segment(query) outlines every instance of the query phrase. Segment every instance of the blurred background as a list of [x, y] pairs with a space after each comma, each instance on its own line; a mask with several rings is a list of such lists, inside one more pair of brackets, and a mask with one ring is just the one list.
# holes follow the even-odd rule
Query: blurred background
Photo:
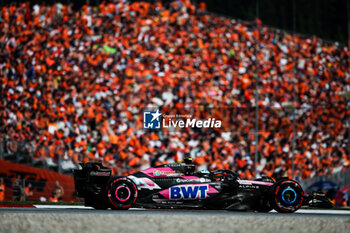
[[[99, 161], [111, 168], [114, 175], [126, 175], [147, 167], [172, 162], [181, 162], [186, 155], [193, 158], [198, 170], [230, 169], [238, 173], [242, 179], [253, 179], [262, 175], [274, 177], [288, 176], [301, 182], [306, 191], [324, 191], [340, 206], [349, 205], [350, 172], [349, 167], [350, 143], [350, 55], [349, 51], [350, 25], [350, 0], [311, 0], [270, 1], [264, 0], [230, 1], [128, 1], [124, 0], [98, 1], [12, 1], [0, 0], [0, 95], [0, 200], [37, 201], [75, 201], [72, 170], [78, 168], [80, 162]], [[169, 128], [156, 131], [143, 129], [142, 114], [146, 108], [158, 108], [162, 114], [189, 114], [198, 119], [213, 117], [223, 122], [221, 129], [199, 128]]]

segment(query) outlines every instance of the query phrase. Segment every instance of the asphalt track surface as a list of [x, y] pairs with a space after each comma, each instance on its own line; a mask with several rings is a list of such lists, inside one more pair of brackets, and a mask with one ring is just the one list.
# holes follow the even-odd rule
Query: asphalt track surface
[[242, 232], [269, 233], [300, 233], [328, 233], [332, 232], [337, 233], [348, 233], [350, 228], [350, 211], [346, 210], [315, 210], [303, 209], [291, 214], [282, 214], [274, 212], [264, 213], [228, 211], [198, 210], [187, 210], [173, 209], [169, 210], [151, 209], [131, 209], [126, 211], [104, 210], [96, 210], [80, 206], [35, 206], [35, 208], [0, 208], [0, 233], [24, 233], [39, 233], [43, 232], [62, 233], [110, 233], [114, 232], [121, 233], [198, 233], [238, 233]]
[[45, 206], [37, 208], [0, 208], [0, 213], [17, 213], [40, 214], [68, 214], [89, 215], [93, 214], [106, 215], [156, 215], [181, 216], [185, 215], [200, 216], [246, 216], [267, 217], [265, 218], [274, 217], [293, 217], [301, 218], [305, 217], [322, 218], [350, 218], [350, 210], [337, 210], [305, 209], [301, 209], [294, 213], [288, 214], [283, 214], [272, 211], [268, 213], [247, 212], [239, 211], [215, 210], [198, 210], [168, 209], [138, 209], [134, 208], [126, 211], [108, 210], [97, 210], [90, 208], [75, 206], [62, 206], [64, 207], [56, 206]]

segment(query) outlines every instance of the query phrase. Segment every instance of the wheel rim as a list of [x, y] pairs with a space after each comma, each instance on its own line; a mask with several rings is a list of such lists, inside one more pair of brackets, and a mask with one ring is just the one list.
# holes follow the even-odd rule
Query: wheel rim
[[132, 181], [127, 178], [123, 177], [124, 178], [119, 178], [112, 180], [109, 186], [107, 193], [108, 199], [113, 208], [120, 209], [127, 209], [132, 206], [135, 202], [137, 198], [137, 190], [136, 186]]
[[124, 186], [119, 186], [115, 191], [115, 195], [117, 199], [118, 200], [122, 202], [124, 202], [128, 200], [130, 198], [131, 192], [129, 188], [130, 187]]
[[287, 204], [293, 204], [295, 202], [297, 198], [297, 194], [296, 194], [295, 190], [289, 187], [285, 189], [284, 189], [282, 193], [282, 200]]

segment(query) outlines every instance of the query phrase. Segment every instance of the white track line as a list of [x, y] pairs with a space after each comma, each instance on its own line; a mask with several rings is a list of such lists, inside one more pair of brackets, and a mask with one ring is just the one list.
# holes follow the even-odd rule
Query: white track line
[[349, 215], [350, 217], [350, 210], [341, 210], [325, 209], [300, 209], [295, 213], [312, 214], [336, 214]]
[[[39, 205], [32, 205], [36, 208], [43, 209], [93, 209], [92, 207], [88, 207], [80, 205], [43, 205], [37, 204]], [[128, 210], [146, 210], [143, 208], [131, 208]]]
[[38, 204], [40, 205], [34, 205], [35, 208], [46, 209], [94, 209], [91, 207], [87, 207], [79, 205], [42, 205]]

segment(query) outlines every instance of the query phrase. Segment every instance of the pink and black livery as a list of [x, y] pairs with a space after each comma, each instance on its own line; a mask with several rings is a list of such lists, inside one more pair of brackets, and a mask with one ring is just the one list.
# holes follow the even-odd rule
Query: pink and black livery
[[294, 212], [304, 205], [328, 208], [333, 207], [332, 203], [321, 193], [315, 193], [311, 195], [303, 192], [302, 188], [296, 181], [285, 178], [280, 179], [275, 182], [272, 178], [264, 177], [254, 180], [242, 180], [233, 172], [228, 170], [206, 171], [195, 172], [195, 164], [186, 161], [186, 163], [173, 163], [149, 168], [135, 173], [126, 177], [111, 177], [111, 170], [105, 167], [100, 163], [91, 163], [81, 164], [83, 169], [74, 171], [75, 185], [77, 195], [84, 198], [85, 202], [85, 206], [91, 206], [97, 209], [110, 209], [125, 210], [131, 207], [156, 208], [187, 208], [210, 209], [241, 210], [248, 210], [262, 212], [268, 212], [273, 209], [279, 212], [288, 213]]

